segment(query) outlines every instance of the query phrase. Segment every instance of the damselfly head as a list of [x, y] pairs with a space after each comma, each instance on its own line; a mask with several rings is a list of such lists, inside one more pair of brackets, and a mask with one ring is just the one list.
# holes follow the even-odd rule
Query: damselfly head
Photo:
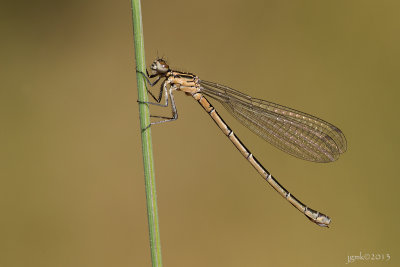
[[151, 67], [150, 67], [154, 75], [155, 74], [163, 74], [167, 73], [170, 69], [169, 70], [169, 65], [164, 61], [166, 60], [160, 59], [156, 59], [151, 65]]

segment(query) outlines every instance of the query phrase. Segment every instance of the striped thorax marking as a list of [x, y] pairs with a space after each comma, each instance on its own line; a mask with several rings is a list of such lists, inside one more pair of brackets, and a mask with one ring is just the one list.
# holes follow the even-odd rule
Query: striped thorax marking
[[198, 92], [200, 91], [200, 86], [198, 82], [199, 78], [195, 75], [190, 73], [185, 73], [174, 71], [170, 71], [166, 76], [167, 80], [171, 85], [172, 86], [176, 87], [176, 90], [184, 92], [188, 94], [193, 95]]

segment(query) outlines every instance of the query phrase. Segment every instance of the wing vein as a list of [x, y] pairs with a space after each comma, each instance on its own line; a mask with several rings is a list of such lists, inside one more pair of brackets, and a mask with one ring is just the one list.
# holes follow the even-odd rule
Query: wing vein
[[309, 114], [290, 108], [264, 100], [253, 98], [229, 87], [208, 81], [200, 80], [201, 90], [204, 94], [220, 102], [229, 113], [245, 126], [262, 138], [283, 151], [296, 157], [306, 160], [318, 162], [328, 162], [335, 161], [347, 148], [346, 140], [344, 134], [335, 126], [323, 120]]

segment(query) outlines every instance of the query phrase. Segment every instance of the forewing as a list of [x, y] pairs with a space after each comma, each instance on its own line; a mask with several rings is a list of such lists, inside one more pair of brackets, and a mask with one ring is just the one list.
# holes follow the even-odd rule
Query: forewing
[[217, 100], [240, 122], [256, 134], [273, 145], [291, 155], [305, 160], [317, 162], [329, 162], [334, 161], [338, 158], [340, 154], [346, 151], [347, 145], [345, 137], [341, 130], [329, 123], [312, 115], [264, 100], [253, 98], [231, 88], [211, 82], [200, 80], [201, 90], [205, 95]]

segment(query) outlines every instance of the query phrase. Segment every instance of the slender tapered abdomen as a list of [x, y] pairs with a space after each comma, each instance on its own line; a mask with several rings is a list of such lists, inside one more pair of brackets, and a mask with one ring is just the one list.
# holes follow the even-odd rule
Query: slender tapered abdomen
[[309, 208], [297, 199], [292, 195], [281, 185], [277, 181], [259, 162], [240, 140], [233, 132], [227, 124], [223, 120], [208, 100], [200, 93], [196, 93], [192, 95], [204, 109], [211, 117], [218, 126], [222, 131], [231, 141], [246, 159], [269, 184], [281, 195], [286, 199], [309, 219], [313, 222], [320, 226], [327, 227], [331, 220], [328, 216], [324, 214]]

